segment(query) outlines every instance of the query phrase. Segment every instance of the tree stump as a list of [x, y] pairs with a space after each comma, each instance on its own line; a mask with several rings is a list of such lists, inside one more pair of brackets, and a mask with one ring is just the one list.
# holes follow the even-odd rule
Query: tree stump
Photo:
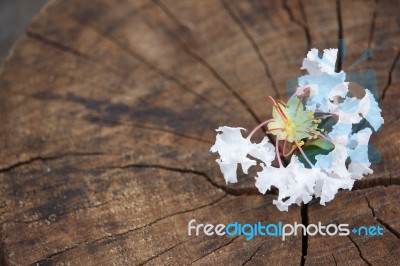
[[[400, 261], [400, 176], [399, 135], [400, 65], [399, 61], [400, 27], [399, 20], [400, 2], [392, 0], [318, 1], [206, 0], [202, 1], [140, 0], [65, 1], [50, 1], [30, 25], [25, 35], [14, 46], [1, 70], [0, 83], [1, 150], [0, 154], [1, 230], [1, 262], [5, 265], [184, 265], [192, 263], [206, 265], [394, 265]], [[286, 98], [286, 80], [300, 76], [301, 63], [309, 48], [336, 48], [338, 37], [347, 39], [346, 66], [350, 66], [365, 49], [371, 48], [374, 57], [353, 69], [374, 69], [377, 73], [385, 125], [373, 137], [372, 144], [382, 152], [382, 163], [374, 165], [374, 174], [356, 183], [353, 191], [341, 191], [325, 208], [315, 201], [304, 207], [291, 207], [288, 212], [280, 212], [271, 204], [276, 195], [260, 195], [254, 186], [254, 179], [241, 177], [239, 184], [226, 185], [213, 155], [208, 151], [215, 140], [215, 129], [221, 125], [252, 127], [271, 115], [267, 96]], [[244, 237], [188, 236], [187, 225], [192, 218], [201, 223], [253, 223], [260, 221], [291, 223], [348, 223], [352, 225], [381, 225], [385, 236], [375, 237], [350, 235], [346, 237], [294, 236], [283, 241], [279, 238], [258, 236], [247, 242]]]

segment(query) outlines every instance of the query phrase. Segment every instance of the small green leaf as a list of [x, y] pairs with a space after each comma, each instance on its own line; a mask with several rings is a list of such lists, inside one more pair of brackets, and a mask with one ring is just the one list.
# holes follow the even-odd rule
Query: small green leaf
[[324, 150], [333, 150], [335, 146], [334, 145], [333, 143], [327, 140], [319, 139], [317, 139], [307, 144], [307, 146], [315, 146], [320, 148]]

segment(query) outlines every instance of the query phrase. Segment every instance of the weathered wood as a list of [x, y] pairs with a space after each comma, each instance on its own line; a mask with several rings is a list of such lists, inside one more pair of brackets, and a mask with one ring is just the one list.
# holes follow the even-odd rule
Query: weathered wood
[[307, 256], [307, 265], [336, 264], [341, 265], [345, 264], [358, 265], [396, 265], [400, 259], [399, 232], [400, 226], [400, 222], [398, 218], [399, 210], [398, 206], [400, 198], [400, 190], [398, 186], [392, 186], [385, 188], [381, 186], [376, 188], [349, 192], [344, 192], [333, 202], [326, 207], [320, 206], [316, 204], [312, 204], [309, 209], [309, 222], [317, 224], [319, 222], [325, 225], [339, 223], [350, 223], [354, 225], [362, 225], [367, 226], [380, 225], [385, 231], [384, 235], [379, 237], [351, 235], [346, 237], [338, 236], [333, 236], [328, 238], [319, 236], [309, 237], [309, 248]]
[[[0, 185], [1, 263], [11, 265], [68, 263], [72, 265], [183, 264], [247, 265], [350, 264], [394, 265], [399, 259], [399, 192], [400, 176], [398, 148], [400, 70], [399, 55], [400, 32], [398, 18], [400, 6], [398, 1], [272, 1], [250, 0], [230, 1], [110, 0], [74, 1], [51, 1], [34, 20], [10, 53], [0, 72], [0, 135]], [[280, 213], [272, 204], [273, 195], [261, 196], [254, 187], [254, 180], [242, 178], [238, 184], [227, 186], [209, 149], [215, 138], [215, 128], [221, 125], [252, 127], [272, 114], [266, 100], [268, 95], [286, 97], [286, 81], [299, 75], [302, 58], [310, 47], [324, 48], [337, 47], [337, 37], [347, 39], [348, 45], [345, 70], [368, 48], [372, 48], [373, 58], [354, 69], [373, 68], [377, 73], [385, 125], [373, 138], [372, 144], [382, 152], [382, 162], [374, 166], [374, 174], [357, 183], [353, 192], [341, 192], [326, 208], [314, 203], [305, 208], [291, 207], [288, 213]], [[386, 230], [383, 238], [356, 237], [292, 237], [283, 242], [277, 238], [259, 236], [248, 242], [242, 237], [191, 237], [187, 235], [187, 223], [191, 218], [203, 223], [256, 222], [260, 220], [269, 222], [352, 223], [356, 225], [382, 225]]]

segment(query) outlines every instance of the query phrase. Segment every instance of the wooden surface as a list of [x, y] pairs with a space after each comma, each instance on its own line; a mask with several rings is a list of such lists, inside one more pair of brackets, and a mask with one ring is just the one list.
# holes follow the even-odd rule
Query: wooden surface
[[[14, 46], [0, 72], [0, 185], [1, 263], [5, 265], [122, 265], [143, 264], [272, 265], [394, 265], [400, 261], [400, 159], [399, 152], [400, 100], [399, 25], [400, 2], [387, 0], [323, 1], [203, 0], [127, 0], [59, 1], [50, 2], [32, 22], [25, 36]], [[373, 68], [377, 73], [385, 124], [382, 130], [373, 136], [372, 144], [382, 152], [382, 163], [373, 166], [375, 173], [356, 183], [354, 191], [343, 191], [326, 207], [312, 202], [307, 208], [292, 207], [282, 214], [272, 204], [273, 195], [261, 196], [255, 189], [254, 180], [241, 178], [240, 183], [227, 186], [209, 149], [215, 138], [215, 130], [219, 125], [242, 126], [251, 129], [260, 121], [269, 117], [271, 109], [266, 100], [268, 95], [286, 98], [285, 81], [300, 75], [301, 62], [309, 47], [326, 48], [337, 47], [337, 38], [345, 38], [348, 43], [346, 66], [350, 66], [366, 48], [372, 48], [373, 58], [360, 65], [359, 69]], [[356, 225], [379, 225], [385, 228], [384, 237], [291, 237], [284, 242], [277, 238], [259, 236], [248, 242], [242, 237], [188, 237], [186, 224], [192, 219], [205, 223], [254, 222], [259, 221], [294, 223], [350, 223]]]

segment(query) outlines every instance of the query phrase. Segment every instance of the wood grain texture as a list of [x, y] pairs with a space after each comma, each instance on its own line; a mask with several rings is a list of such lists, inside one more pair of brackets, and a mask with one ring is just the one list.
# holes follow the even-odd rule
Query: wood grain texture
[[[398, 1], [291, 0], [275, 1], [249, 0], [228, 1], [127, 0], [63, 1], [50, 1], [29, 26], [26, 34], [13, 48], [0, 72], [0, 185], [1, 263], [8, 265], [141, 265], [184, 265], [193, 263], [200, 265], [315, 265], [323, 263], [327, 265], [394, 265], [399, 259], [399, 186], [400, 182], [399, 151], [400, 32], [399, 21], [400, 5]], [[240, 176], [238, 184], [226, 185], [209, 149], [215, 138], [215, 128], [221, 125], [242, 126], [250, 129], [271, 115], [267, 100], [268, 95], [286, 98], [286, 80], [299, 76], [302, 59], [310, 47], [324, 48], [337, 47], [337, 38], [345, 38], [348, 43], [345, 70], [369, 47], [374, 56], [354, 69], [372, 69], [376, 70], [385, 126], [372, 138], [372, 144], [382, 152], [382, 163], [374, 165], [374, 174], [356, 183], [354, 191], [343, 191], [325, 207], [314, 202], [304, 207], [291, 207], [288, 213], [281, 213], [272, 205], [273, 195], [262, 196], [257, 192], [252, 179]], [[383, 238], [356, 237], [292, 237], [284, 242], [277, 238], [259, 236], [248, 242], [244, 237], [191, 237], [187, 235], [187, 222], [193, 218], [202, 223], [256, 222], [351, 223], [358, 225], [380, 225], [386, 228]]]

